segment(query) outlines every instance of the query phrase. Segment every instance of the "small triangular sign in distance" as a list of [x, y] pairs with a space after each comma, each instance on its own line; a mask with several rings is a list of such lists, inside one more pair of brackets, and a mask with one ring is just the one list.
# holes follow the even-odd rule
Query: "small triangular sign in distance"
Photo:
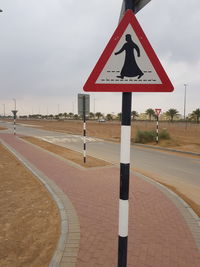
[[132, 10], [127, 10], [125, 14], [106, 47], [93, 70], [88, 79], [83, 87], [84, 91], [95, 92], [171, 92], [174, 88], [154, 51], [135, 16]]
[[155, 109], [156, 115], [159, 116], [161, 112], [161, 109], [157, 109], [159, 108]]

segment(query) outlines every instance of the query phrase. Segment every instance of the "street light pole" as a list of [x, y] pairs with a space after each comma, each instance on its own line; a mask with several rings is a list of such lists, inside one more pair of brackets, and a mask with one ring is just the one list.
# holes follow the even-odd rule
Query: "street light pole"
[[186, 118], [186, 94], [187, 88], [187, 84], [184, 84], [185, 89], [184, 92], [184, 121]]
[[14, 104], [14, 110], [16, 110], [16, 100], [17, 99], [13, 98]]
[[3, 104], [4, 108], [4, 119], [5, 117], [5, 104]]

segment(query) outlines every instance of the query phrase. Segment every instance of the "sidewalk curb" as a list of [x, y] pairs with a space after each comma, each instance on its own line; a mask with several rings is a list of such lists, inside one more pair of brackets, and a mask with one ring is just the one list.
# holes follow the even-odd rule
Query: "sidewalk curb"
[[60, 215], [61, 220], [60, 224], [61, 230], [60, 237], [55, 251], [50, 263], [49, 262], [49, 267], [74, 267], [76, 263], [79, 249], [80, 237], [80, 227], [77, 214], [75, 209], [73, 205], [67, 196], [55, 183], [46, 176], [14, 149], [0, 138], [0, 142], [4, 146], [33, 174], [45, 187], [50, 194], [52, 198], [55, 202], [58, 208]]
[[200, 253], [200, 218], [186, 202], [174, 192], [165, 186], [154, 180], [138, 172], [131, 170], [132, 175], [133, 173], [140, 178], [143, 179], [148, 182], [155, 186], [166, 196], [170, 199], [180, 212], [186, 222], [195, 241], [198, 250]]

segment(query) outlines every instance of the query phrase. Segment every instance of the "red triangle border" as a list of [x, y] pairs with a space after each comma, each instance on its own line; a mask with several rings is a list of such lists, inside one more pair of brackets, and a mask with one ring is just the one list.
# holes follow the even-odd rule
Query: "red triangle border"
[[[107, 45], [97, 63], [90, 75], [83, 88], [86, 92], [170, 92], [174, 90], [173, 86], [166, 73], [159, 60], [147, 38], [135, 16], [132, 10], [127, 10], [125, 14], [110, 40]], [[127, 27], [130, 23], [132, 27], [141, 43], [154, 68], [162, 83], [160, 84], [95, 84], [99, 76], [110, 57]]]

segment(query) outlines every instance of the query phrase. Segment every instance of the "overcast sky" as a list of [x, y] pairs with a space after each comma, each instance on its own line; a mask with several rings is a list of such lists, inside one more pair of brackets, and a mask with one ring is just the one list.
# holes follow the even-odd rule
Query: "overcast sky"
[[[3, 11], [0, 15], [0, 114], [3, 114], [3, 108], [5, 103], [7, 116], [14, 107], [13, 97], [16, 99], [19, 114], [26, 114], [39, 113], [46, 114], [62, 112], [77, 112], [77, 93], [83, 93], [83, 86], [109, 40], [117, 26], [121, 8], [122, 0], [13, 0], [0, 0], [0, 7]], [[163, 112], [171, 108], [176, 108], [183, 115], [184, 97], [184, 84], [187, 84], [187, 95], [186, 114], [200, 107], [200, 36], [199, 32], [200, 20], [200, 0], [166, 0], [153, 0], [137, 14], [137, 18], [175, 88], [173, 93], [133, 93], [133, 100], [132, 109], [142, 113], [149, 108], [161, 108]], [[91, 112], [117, 113], [121, 112], [121, 93], [90, 93], [91, 101]]]

